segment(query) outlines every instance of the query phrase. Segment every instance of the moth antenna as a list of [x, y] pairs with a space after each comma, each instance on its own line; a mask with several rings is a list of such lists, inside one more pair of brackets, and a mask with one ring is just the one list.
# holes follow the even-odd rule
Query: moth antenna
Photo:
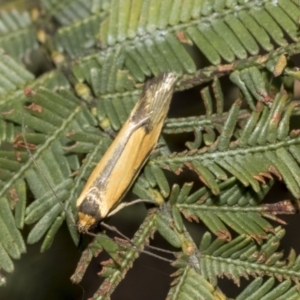
[[[112, 226], [109, 225], [103, 222], [100, 224], [107, 229], [115, 232], [118, 234], [131, 244], [135, 251], [140, 252], [138, 253], [143, 253], [148, 255], [170, 263], [172, 263], [175, 261], [163, 257], [156, 254], [148, 251], [146, 250], [142, 250], [138, 249], [136, 245], [126, 236], [117, 229], [116, 227]], [[155, 247], [149, 245], [145, 246], [145, 247], [154, 249], [158, 251], [162, 250], [161, 251], [166, 253], [170, 253], [174, 255], [174, 252]], [[123, 244], [122, 246], [124, 246]]]
[[112, 226], [109, 225], [104, 222], [101, 222], [101, 225], [107, 229], [111, 231], [115, 232], [120, 236], [131, 243], [134, 247], [134, 245], [130, 239], [131, 238], [129, 238], [119, 231], [116, 227]]
[[85, 294], [85, 290], [81, 284], [80, 286], [79, 282], [77, 285], [81, 288], [82, 292], [82, 295], [81, 300], [84, 300]]
[[173, 263], [176, 261], [174, 260], [168, 259], [158, 255], [149, 251], [145, 250], [134, 249], [138, 252], [149, 255], [150, 256], [154, 257], [162, 261], [165, 261], [169, 263]]
[[145, 246], [150, 249], [152, 249], [156, 251], [169, 254], [176, 255], [176, 252], [172, 251], [157, 247], [150, 245]]
[[26, 128], [25, 121], [25, 116], [23, 113], [22, 118], [22, 135], [25, 145], [25, 147], [30, 158], [34, 164], [34, 165], [39, 172], [45, 182], [50, 190], [51, 190], [55, 198], [61, 207], [66, 216], [71, 222], [75, 226], [76, 226], [75, 223], [73, 216], [67, 211], [63, 204], [58, 197], [54, 190], [54, 189], [47, 178], [44, 174], [40, 167], [37, 163], [30, 149], [25, 135], [26, 133], [25, 126]]
[[[130, 238], [129, 238], [118, 230], [116, 227], [112, 226], [109, 225], [103, 222], [101, 222], [101, 225], [107, 229], [115, 232], [127, 241], [134, 247], [136, 248], [136, 245], [132, 242]], [[151, 249], [161, 252], [170, 254], [174, 255], [177, 253], [173, 251], [171, 251], [150, 245], [146, 245], [145, 247]], [[147, 253], [147, 254], [151, 253], [152, 256], [155, 256], [155, 254], [150, 252], [146, 250], [141, 250], [142, 253]], [[173, 262], [173, 261], [166, 259], [157, 255], [156, 257], [159, 258], [165, 259], [165, 260]]]

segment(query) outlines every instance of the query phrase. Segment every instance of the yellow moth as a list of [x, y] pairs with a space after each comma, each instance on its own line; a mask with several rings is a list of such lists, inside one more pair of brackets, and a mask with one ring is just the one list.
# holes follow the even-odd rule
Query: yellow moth
[[[138, 175], [150, 154], [156, 145], [167, 114], [172, 97], [177, 77], [174, 73], [163, 73], [145, 83], [142, 93], [131, 113], [115, 139], [112, 143], [91, 174], [76, 203], [78, 214], [77, 228], [79, 232], [94, 235], [88, 231], [95, 225], [107, 216], [116, 208]], [[72, 221], [73, 219], [55, 193], [50, 183], [33, 157], [26, 139], [25, 128], [25, 116], [23, 116], [22, 136], [28, 153], [34, 164], [66, 214], [68, 218]], [[135, 251], [146, 253], [165, 261], [172, 262], [172, 261], [147, 251], [138, 249], [134, 246]], [[105, 227], [115, 231], [127, 240], [129, 239], [116, 229], [105, 224]], [[174, 253], [152, 246], [147, 246], [153, 249], [167, 253]]]
[[112, 143], [91, 174], [76, 203], [78, 214], [78, 232], [86, 232], [93, 226], [103, 219], [117, 206], [133, 183], [147, 159], [150, 153], [156, 145], [168, 111], [174, 88], [177, 77], [174, 73], [164, 73], [148, 81], [147, 81], [140, 97], [129, 117]]

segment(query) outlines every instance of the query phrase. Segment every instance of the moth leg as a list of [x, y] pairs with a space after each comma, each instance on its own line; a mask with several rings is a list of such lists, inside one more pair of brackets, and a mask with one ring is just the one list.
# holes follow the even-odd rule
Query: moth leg
[[[150, 116], [146, 117], [139, 121], [138, 123], [134, 124], [132, 129], [131, 129], [133, 132], [140, 127], [146, 124], [150, 117], [148, 117]], [[106, 134], [113, 140], [117, 137], [118, 133], [119, 132], [116, 132], [112, 129], [110, 128], [102, 131]]]
[[152, 200], [144, 199], [138, 199], [130, 202], [123, 202], [121, 203], [115, 208], [107, 215], [109, 217], [115, 214], [119, 211], [128, 206], [129, 206], [139, 203], [147, 203], [156, 204], [158, 203]]
[[147, 123], [150, 118], [149, 116], [146, 117], [133, 124], [132, 131], [134, 131], [143, 126]]
[[135, 123], [131, 123], [131, 127], [130, 127], [127, 138], [133, 134], [136, 130], [145, 125], [148, 121], [150, 117], [148, 116], [144, 118]]

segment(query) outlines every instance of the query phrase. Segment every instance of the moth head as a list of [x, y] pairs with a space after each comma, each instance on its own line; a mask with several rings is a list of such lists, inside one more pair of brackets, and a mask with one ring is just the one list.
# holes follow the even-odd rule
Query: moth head
[[78, 215], [77, 227], [79, 232], [81, 233], [85, 233], [89, 231], [92, 227], [96, 225], [97, 222], [96, 221], [92, 216], [79, 212]]

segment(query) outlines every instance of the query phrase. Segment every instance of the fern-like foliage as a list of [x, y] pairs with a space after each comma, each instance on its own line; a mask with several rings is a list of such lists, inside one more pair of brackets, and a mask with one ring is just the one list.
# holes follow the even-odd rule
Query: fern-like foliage
[[[174, 155], [173, 153], [170, 158], [166, 157], [158, 157], [153, 164], [176, 172], [186, 166], [197, 173], [200, 179], [212, 190], [213, 194], [218, 195], [219, 191], [216, 180], [222, 177], [227, 178], [224, 170], [233, 175], [245, 186], [251, 186], [255, 192], [259, 192], [260, 188], [259, 181], [264, 183], [264, 177], [270, 177], [274, 175], [284, 179], [290, 190], [296, 198], [300, 198], [299, 179], [296, 174], [300, 172], [299, 167], [298, 134], [289, 131], [289, 119], [293, 110], [299, 103], [285, 103], [289, 100], [287, 95], [278, 93], [274, 101], [271, 109], [259, 103], [257, 109], [251, 115], [245, 125], [244, 129], [239, 132], [240, 137], [231, 142], [232, 137], [238, 116], [239, 108], [241, 104], [240, 100], [234, 103], [218, 139], [211, 146], [199, 150], [193, 149], [188, 152], [181, 153]], [[229, 152], [234, 151], [234, 158]], [[260, 162], [253, 165], [253, 161]]]
[[[200, 91], [195, 100], [204, 104], [204, 112], [196, 112], [188, 116], [167, 118], [162, 133], [167, 141], [181, 139], [181, 151], [175, 151], [162, 137], [131, 189], [138, 198], [156, 201], [157, 207], [150, 210], [131, 241], [112, 240], [99, 232], [84, 252], [72, 279], [76, 283], [80, 282], [93, 256], [104, 250], [112, 257], [102, 264], [101, 276], [105, 279], [92, 299], [108, 299], [132, 266], [139, 253], [147, 246], [156, 231], [177, 250], [175, 279], [167, 295], [167, 299], [227, 299], [226, 292], [221, 290], [218, 283], [219, 277], [227, 277], [239, 286], [243, 277], [250, 281], [235, 299], [299, 299], [299, 257], [293, 248], [285, 261], [282, 252], [277, 252], [285, 231], [280, 227], [275, 227], [273, 223], [287, 224], [280, 215], [297, 213], [296, 201], [300, 198], [300, 149], [299, 128], [290, 127], [291, 118], [299, 116], [299, 102], [294, 100], [294, 84], [300, 73], [294, 66], [290, 56], [300, 53], [298, 32], [300, 8], [293, 0], [234, 1], [207, 0], [203, 1], [84, 0], [41, 0], [39, 11], [35, 7], [31, 12], [11, 10], [0, 14], [0, 105], [0, 253], [1, 285], [6, 282], [4, 275], [14, 270], [13, 259], [19, 259], [26, 250], [26, 243], [32, 244], [42, 240], [41, 251], [46, 251], [55, 240], [56, 233], [65, 220], [75, 245], [80, 241], [75, 225], [77, 216], [75, 202], [90, 174], [112, 141], [111, 132], [119, 131], [136, 102], [147, 78], [170, 70], [178, 75], [177, 92], [197, 87]], [[37, 49], [45, 54], [48, 71], [38, 76], [26, 69], [30, 52]], [[294, 199], [275, 199], [275, 203], [264, 203], [265, 196], [278, 181], [283, 181]], [[185, 224], [201, 221], [207, 229], [198, 248], [195, 244]], [[238, 91], [231, 104], [222, 78], [227, 77]], [[181, 184], [177, 176], [190, 172], [196, 180], [185, 179]], [[21, 234], [25, 224], [31, 227], [25, 242]], [[181, 107], [186, 107], [185, 98], [178, 93]]]
[[12, 10], [10, 11], [2, 11], [0, 15], [0, 47], [6, 51], [11, 56], [16, 59], [20, 59], [24, 56], [26, 52], [30, 51], [38, 47], [37, 38], [34, 28], [33, 23], [28, 12], [25, 11], [21, 13], [16, 10]]
[[[253, 295], [243, 298], [250, 292], [246, 290], [236, 299], [272, 299], [272, 297], [287, 296], [292, 297], [299, 297], [297, 289], [299, 270], [299, 264], [294, 264], [299, 259], [292, 250], [286, 262], [281, 260], [284, 254], [280, 252], [276, 252], [280, 241], [284, 234], [283, 228], [276, 228], [273, 234], [270, 234], [267, 242], [262, 245], [258, 245], [248, 236], [241, 235], [228, 243], [217, 240], [212, 241], [211, 235], [207, 233], [203, 236], [198, 253], [196, 252], [193, 257], [188, 257], [193, 267], [189, 265], [186, 267], [182, 267], [184, 261], [187, 257], [180, 257], [177, 263], [180, 269], [175, 273], [176, 277], [181, 275], [181, 279], [176, 279], [172, 288], [169, 293], [170, 299], [178, 299], [188, 297], [191, 290], [185, 286], [197, 283], [203, 281], [199, 289], [190, 288], [196, 292], [206, 293], [200, 289], [210, 287], [214, 294], [214, 287], [217, 281], [217, 276], [225, 276], [240, 284], [240, 277], [244, 277], [248, 279], [249, 275], [259, 277], [266, 275], [271, 277], [264, 286], [256, 290]], [[276, 279], [281, 282], [281, 286], [274, 291], [270, 291]], [[216, 299], [216, 296], [208, 295], [204, 299]], [[262, 284], [261, 278], [255, 282], [258, 286]], [[190, 276], [183, 273], [192, 273]], [[210, 282], [211, 286], [205, 280]], [[294, 285], [294, 289], [290, 288]], [[192, 298], [197, 298], [196, 295]]]

